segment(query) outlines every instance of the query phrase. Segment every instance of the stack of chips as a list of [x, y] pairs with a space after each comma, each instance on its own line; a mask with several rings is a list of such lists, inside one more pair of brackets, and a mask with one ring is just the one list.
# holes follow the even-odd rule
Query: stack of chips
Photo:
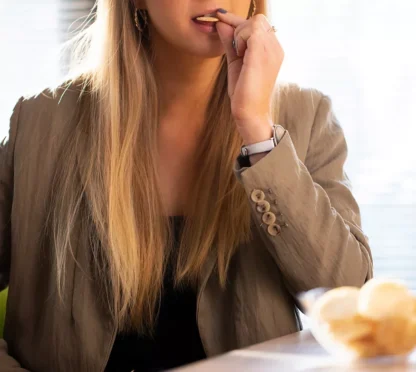
[[342, 287], [330, 290], [324, 293], [311, 307], [309, 314], [316, 327], [314, 333], [318, 340], [326, 346], [331, 343], [333, 347], [341, 349], [353, 357], [372, 357], [386, 355], [405, 355], [411, 352], [416, 346], [416, 299], [404, 284], [398, 281], [378, 279], [371, 279], [361, 289], [354, 287]]

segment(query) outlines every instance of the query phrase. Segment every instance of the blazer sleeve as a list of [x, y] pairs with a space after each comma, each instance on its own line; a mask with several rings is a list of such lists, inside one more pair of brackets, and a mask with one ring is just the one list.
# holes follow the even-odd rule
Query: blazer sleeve
[[[13, 182], [14, 164], [13, 160], [14, 156], [14, 150], [17, 132], [18, 120], [23, 98], [20, 98], [15, 106], [10, 121], [9, 136], [8, 140], [4, 139], [0, 144], [0, 291], [8, 286], [10, 273], [11, 247], [11, 211], [13, 196]], [[8, 353], [7, 343], [4, 339], [0, 339], [0, 372], [7, 371], [25, 371], [16, 360], [11, 357]]]
[[[350, 182], [343, 168], [347, 155], [347, 146], [343, 132], [333, 112], [330, 98], [320, 93], [321, 96], [310, 133], [310, 139], [307, 153], [304, 164], [298, 157], [289, 132], [287, 130], [278, 145], [269, 153], [251, 167], [245, 167], [237, 160], [235, 164], [234, 172], [245, 189], [258, 227], [267, 247], [278, 266], [292, 295], [317, 287], [360, 286], [373, 276], [372, 259], [368, 239], [361, 229], [361, 221], [359, 208], [352, 194]], [[266, 207], [260, 203], [259, 199], [267, 200]], [[262, 213], [269, 208], [269, 212]]]

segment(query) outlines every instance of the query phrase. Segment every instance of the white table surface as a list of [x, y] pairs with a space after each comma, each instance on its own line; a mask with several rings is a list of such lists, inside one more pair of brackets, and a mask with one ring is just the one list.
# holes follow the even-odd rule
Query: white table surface
[[236, 350], [202, 362], [191, 364], [181, 368], [175, 369], [175, 371], [186, 372], [194, 371], [198, 372], [245, 371], [271, 371], [276, 372], [307, 371], [335, 371], [339, 372], [348, 371], [364, 372], [371, 371], [386, 371], [391, 372], [416, 371], [416, 353], [414, 353], [407, 358], [375, 358], [370, 361], [352, 362], [341, 362], [328, 354], [315, 340], [310, 331], [306, 330], [298, 333], [262, 343], [245, 349]]

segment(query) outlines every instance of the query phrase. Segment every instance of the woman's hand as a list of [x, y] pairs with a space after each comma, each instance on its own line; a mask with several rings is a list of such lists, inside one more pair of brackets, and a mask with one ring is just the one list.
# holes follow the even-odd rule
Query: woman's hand
[[[231, 101], [232, 114], [235, 120], [238, 129], [246, 145], [271, 138], [272, 131], [271, 126], [273, 125], [271, 109], [271, 101], [274, 88], [284, 57], [284, 52], [274, 32], [269, 29], [273, 28], [266, 17], [262, 14], [258, 14], [247, 20], [232, 13], [223, 14], [218, 12], [217, 30], [226, 52], [228, 67], [228, 91]], [[236, 50], [231, 46], [234, 38], [236, 42]]]

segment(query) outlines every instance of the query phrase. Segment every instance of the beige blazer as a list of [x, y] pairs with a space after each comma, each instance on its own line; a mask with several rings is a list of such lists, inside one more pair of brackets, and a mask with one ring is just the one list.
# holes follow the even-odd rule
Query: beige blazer
[[[204, 279], [198, 289], [197, 322], [205, 351], [208, 357], [298, 331], [301, 327], [293, 298], [297, 293], [317, 287], [332, 287], [344, 285], [360, 286], [372, 276], [372, 259], [367, 238], [361, 229], [359, 208], [351, 192], [351, 185], [343, 169], [347, 154], [347, 147], [342, 130], [333, 112], [330, 99], [315, 89], [302, 89], [294, 83], [283, 97], [279, 117], [274, 119], [288, 130], [276, 148], [252, 167], [242, 167], [236, 158], [234, 173], [246, 190], [253, 217], [253, 240], [239, 249], [232, 261], [227, 288], [222, 291], [216, 275], [212, 275], [214, 260], [206, 262]], [[11, 117], [9, 139], [0, 146], [0, 289], [10, 285], [4, 336], [0, 341], [0, 371], [104, 371], [117, 331], [108, 314], [97, 299], [95, 286], [89, 274], [87, 237], [81, 237], [76, 255], [77, 265], [70, 258], [67, 268], [67, 301], [61, 305], [54, 290], [55, 281], [50, 257], [54, 246], [41, 246], [38, 239], [45, 219], [45, 206], [58, 153], [66, 133], [74, 129], [74, 116], [79, 90], [75, 85], [65, 91], [61, 85], [54, 94], [48, 89], [35, 96], [20, 98]], [[264, 214], [255, 207], [262, 198], [272, 205], [266, 221], [276, 218], [287, 223], [280, 233], [263, 221]]]

